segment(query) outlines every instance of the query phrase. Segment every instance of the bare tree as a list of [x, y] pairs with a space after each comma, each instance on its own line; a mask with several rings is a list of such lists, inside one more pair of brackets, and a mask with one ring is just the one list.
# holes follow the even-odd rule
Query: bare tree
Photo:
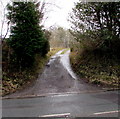
[[0, 32], [1, 41], [3, 41], [6, 37], [8, 35], [10, 23], [7, 19], [6, 16], [6, 11], [7, 13], [6, 9], [7, 3], [4, 5], [2, 1], [0, 0], [0, 7], [1, 5], [0, 9], [1, 8], [0, 12], [1, 10], [1, 16], [0, 23], [1, 29], [0, 30], [1, 34]]

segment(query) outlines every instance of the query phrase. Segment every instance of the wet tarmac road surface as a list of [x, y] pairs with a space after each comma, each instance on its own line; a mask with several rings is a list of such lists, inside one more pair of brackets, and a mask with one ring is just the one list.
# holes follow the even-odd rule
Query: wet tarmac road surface
[[64, 51], [62, 50], [55, 54], [57, 55], [52, 56], [50, 60], [46, 66], [42, 74], [40, 74], [37, 80], [30, 86], [25, 88], [26, 89], [20, 90], [12, 94], [6, 96], [3, 98], [8, 98], [23, 97], [27, 97], [34, 96], [32, 97], [39, 95], [46, 95], [59, 93], [63, 93], [68, 92], [68, 93], [79, 92], [85, 92], [101, 90], [102, 88], [99, 87], [91, 84], [86, 83], [81, 79], [80, 79], [75, 75], [70, 66], [69, 55], [70, 51], [68, 51], [64, 54], [62, 54], [60, 53]]
[[70, 67], [69, 60], [69, 51], [64, 54], [61, 54], [62, 50], [56, 54], [56, 55], [52, 57], [46, 66], [43, 73], [42, 73], [34, 83], [34, 84], [29, 87], [25, 89], [4, 97], [3, 98], [2, 105], [2, 109], [3, 117], [118, 117], [118, 91], [105, 91], [100, 87], [90, 84], [87, 83], [77, 77], [72, 71]]
[[118, 91], [109, 91], [105, 92], [89, 93], [71, 94], [64, 94], [51, 96], [43, 97], [32, 98], [16, 99], [4, 99], [3, 102], [3, 117], [62, 117], [66, 116], [71, 117], [118, 117]]

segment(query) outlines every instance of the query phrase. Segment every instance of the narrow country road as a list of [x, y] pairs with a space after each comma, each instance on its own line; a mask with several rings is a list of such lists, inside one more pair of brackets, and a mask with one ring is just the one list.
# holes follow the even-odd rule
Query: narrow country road
[[27, 87], [23, 90], [18, 91], [12, 94], [6, 96], [3, 98], [7, 98], [24, 97], [32, 97], [36, 96], [45, 95], [61, 93], [74, 93], [85, 92], [101, 90], [101, 88], [97, 87], [97, 86], [85, 83], [82, 79], [77, 78], [77, 77], [73, 72], [70, 65], [69, 56], [70, 51], [69, 50], [67, 51], [63, 54], [63, 51], [65, 50], [61, 50], [53, 56], [51, 58], [45, 68], [43, 72], [34, 83], [34, 84], [28, 87]]
[[65, 117], [69, 117], [69, 119], [74, 119], [74, 117], [118, 117], [118, 112], [120, 112], [118, 106], [118, 98], [119, 92], [117, 91], [106, 91], [102, 90], [102, 88], [89, 84], [85, 83], [82, 79], [80, 79], [75, 75], [70, 66], [69, 55], [70, 51], [67, 51], [67, 52], [63, 54], [63, 50], [54, 55], [50, 60], [46, 66], [43, 73], [38, 77], [34, 84], [29, 87], [26, 87], [24, 90], [18, 91], [16, 93], [3, 97], [2, 104], [2, 115], [3, 119], [10, 119], [6, 117], [57, 117]]

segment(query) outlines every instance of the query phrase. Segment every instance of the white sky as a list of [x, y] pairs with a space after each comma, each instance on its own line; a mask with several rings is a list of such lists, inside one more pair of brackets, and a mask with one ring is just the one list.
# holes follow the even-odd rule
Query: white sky
[[[80, 1], [78, 0], [40, 0], [42, 1], [46, 1], [47, 5], [46, 3], [46, 12], [45, 16], [46, 15], [45, 17], [49, 17], [48, 18], [44, 20], [44, 24], [45, 28], [49, 28], [51, 26], [60, 26], [66, 28], [70, 28], [70, 24], [67, 20], [69, 15], [68, 15], [72, 10], [72, 9], [74, 6], [74, 2]], [[4, 6], [9, 2], [11, 1], [9, 0], [0, 0], [0, 36], [1, 34], [1, 23], [2, 25], [1, 21], [3, 21], [3, 7], [4, 9], [3, 4]], [[5, 34], [6, 30], [6, 24], [4, 20], [4, 25], [3, 34]]]
[[51, 5], [50, 8], [51, 11], [47, 13], [48, 18], [45, 22], [45, 27], [49, 27], [53, 25], [56, 25], [67, 28], [70, 28], [70, 25], [68, 21], [67, 20], [69, 15], [68, 15], [72, 10], [72, 9], [74, 6], [74, 2], [79, 1], [77, 0], [46, 0], [47, 3], [51, 3], [56, 5]]

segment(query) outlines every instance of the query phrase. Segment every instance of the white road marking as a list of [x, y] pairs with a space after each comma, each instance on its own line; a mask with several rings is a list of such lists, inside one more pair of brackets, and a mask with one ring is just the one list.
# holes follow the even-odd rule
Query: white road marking
[[69, 94], [62, 94], [60, 95], [54, 95], [50, 97], [60, 97], [69, 96]]
[[56, 114], [44, 115], [38, 117], [58, 117], [65, 116], [69, 116], [71, 114], [69, 113], [65, 113], [61, 114]]
[[94, 115], [100, 115], [105, 114], [116, 113], [120, 112], [119, 110], [115, 110], [117, 111], [113, 111], [103, 112], [94, 113]]

